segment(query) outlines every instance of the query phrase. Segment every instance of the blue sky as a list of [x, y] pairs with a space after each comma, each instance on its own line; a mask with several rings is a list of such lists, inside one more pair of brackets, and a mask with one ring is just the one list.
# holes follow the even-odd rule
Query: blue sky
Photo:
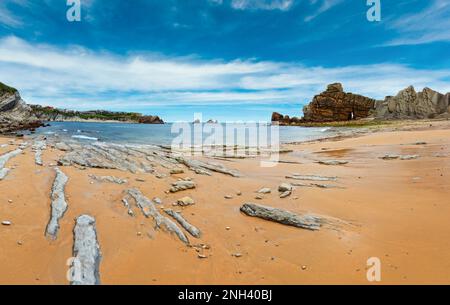
[[302, 108], [330, 82], [342, 82], [346, 90], [378, 98], [393, 94], [411, 84], [420, 89], [426, 86], [444, 92], [450, 92], [450, 0], [381, 0], [382, 13], [380, 22], [369, 22], [366, 17], [368, 7], [365, 0], [96, 0], [82, 0], [81, 22], [69, 23], [66, 18], [67, 5], [65, 0], [0, 0], [0, 81], [16, 87], [27, 102], [73, 109], [103, 109], [133, 111], [159, 115], [167, 121], [192, 120], [194, 112], [202, 112], [205, 119], [232, 120], [268, 120], [273, 111], [300, 117]]

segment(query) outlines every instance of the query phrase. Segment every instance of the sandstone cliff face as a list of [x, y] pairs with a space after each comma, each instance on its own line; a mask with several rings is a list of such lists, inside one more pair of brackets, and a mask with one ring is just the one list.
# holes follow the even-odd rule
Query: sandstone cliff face
[[34, 116], [31, 109], [21, 98], [19, 93], [14, 89], [8, 87], [0, 83], [0, 87], [9, 89], [5, 90], [0, 90], [0, 133], [6, 133], [26, 129], [32, 129], [42, 126], [41, 122]]
[[327, 90], [314, 97], [313, 101], [303, 109], [304, 115], [303, 121], [310, 122], [323, 122], [344, 121], [360, 119], [369, 117], [375, 107], [376, 101], [373, 99], [360, 95], [344, 92], [342, 85], [339, 82], [328, 86]]
[[429, 88], [425, 88], [422, 92], [416, 92], [413, 86], [411, 86], [401, 91], [395, 96], [390, 96], [386, 97], [385, 101], [379, 101], [376, 106], [375, 117], [379, 119], [415, 119], [438, 118], [450, 117], [450, 93], [444, 95]]

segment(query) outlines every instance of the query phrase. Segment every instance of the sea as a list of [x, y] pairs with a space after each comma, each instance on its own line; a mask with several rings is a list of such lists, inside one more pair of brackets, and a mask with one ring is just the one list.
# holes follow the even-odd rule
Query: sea
[[337, 128], [314, 128], [291, 126], [279, 126], [262, 123], [256, 124], [248, 123], [234, 123], [204, 124], [182, 123], [168, 123], [161, 125], [157, 125], [99, 122], [48, 122], [49, 126], [40, 128], [36, 130], [36, 135], [49, 136], [55, 136], [62, 139], [84, 142], [97, 142], [95, 141], [124, 144], [163, 145], [171, 145], [174, 140], [187, 139], [194, 141], [194, 137], [202, 136], [202, 139], [214, 139], [214, 144], [219, 145], [228, 144], [234, 141], [238, 142], [243, 137], [248, 141], [258, 137], [259, 141], [264, 140], [268, 142], [277, 141], [282, 144], [287, 143], [310, 141], [333, 136], [338, 133]]

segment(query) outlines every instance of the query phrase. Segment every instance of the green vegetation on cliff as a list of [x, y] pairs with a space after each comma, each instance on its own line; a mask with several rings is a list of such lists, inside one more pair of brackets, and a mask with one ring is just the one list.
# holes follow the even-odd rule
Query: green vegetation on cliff
[[6, 93], [13, 94], [15, 94], [17, 91], [17, 89], [10, 87], [0, 82], [0, 95], [2, 95]]
[[85, 111], [78, 111], [59, 109], [53, 107], [36, 105], [30, 105], [32, 108], [35, 115], [43, 121], [54, 121], [75, 120], [79, 119], [84, 120], [112, 121], [141, 123], [152, 124], [162, 124], [164, 123], [158, 116], [144, 116], [140, 113], [128, 112], [117, 112], [101, 110]]

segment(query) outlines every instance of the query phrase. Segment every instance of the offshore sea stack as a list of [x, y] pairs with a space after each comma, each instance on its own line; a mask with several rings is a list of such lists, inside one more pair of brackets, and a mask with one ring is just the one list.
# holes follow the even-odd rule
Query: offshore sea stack
[[8, 133], [20, 130], [30, 129], [32, 130], [43, 125], [33, 114], [31, 109], [21, 98], [19, 92], [15, 89], [5, 85], [0, 82], [0, 134]]
[[450, 92], [445, 95], [426, 87], [422, 92], [416, 92], [413, 86], [411, 86], [401, 91], [395, 96], [389, 96], [383, 101], [379, 101], [376, 105], [375, 118], [380, 119], [422, 119], [445, 118], [450, 118]]
[[312, 122], [325, 122], [344, 121], [360, 119], [369, 117], [376, 105], [376, 101], [377, 100], [360, 95], [345, 92], [341, 83], [336, 83], [328, 85], [327, 90], [314, 97], [311, 103], [303, 108], [304, 116], [303, 121]]

